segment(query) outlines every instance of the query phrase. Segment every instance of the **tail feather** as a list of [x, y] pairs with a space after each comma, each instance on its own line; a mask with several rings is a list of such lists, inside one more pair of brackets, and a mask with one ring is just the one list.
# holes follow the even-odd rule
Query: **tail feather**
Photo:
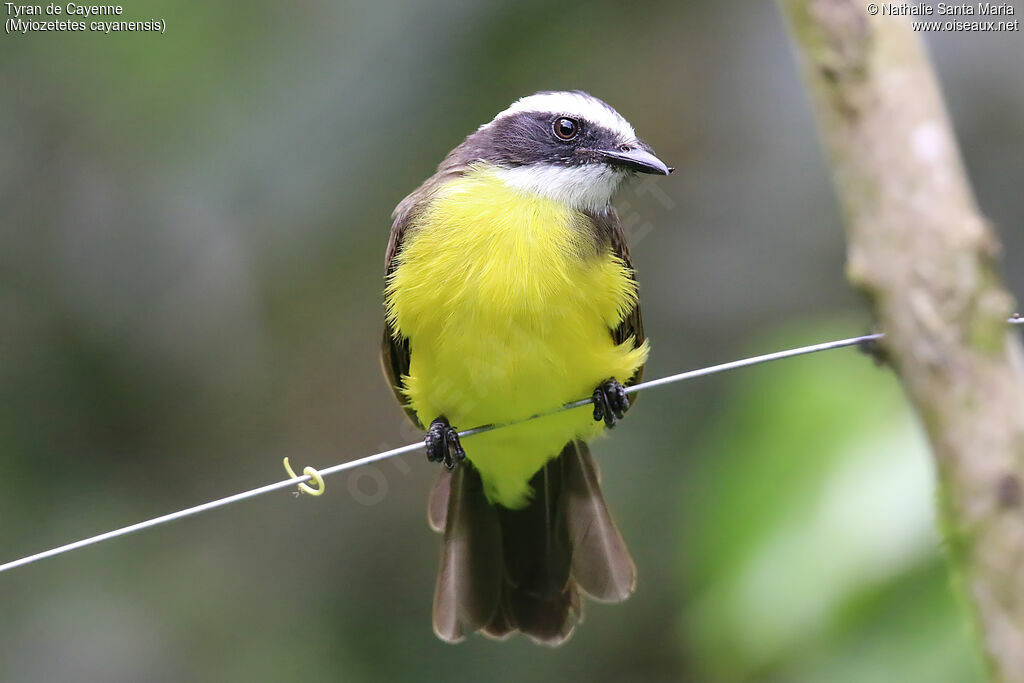
[[575, 623], [571, 617], [572, 607], [578, 600], [571, 578], [572, 553], [562, 492], [564, 488], [563, 460], [559, 458], [545, 465], [531, 480], [534, 496], [531, 504], [522, 509], [512, 510], [501, 506], [497, 507], [501, 527], [504, 571], [504, 595], [497, 619], [503, 623], [514, 624], [518, 630], [541, 642], [557, 645], [568, 637]]
[[465, 630], [476, 631], [490, 623], [498, 609], [502, 585], [502, 566], [501, 537], [496, 510], [486, 500], [479, 474], [470, 467], [461, 467], [451, 475], [441, 564], [435, 590], [433, 617], [435, 633], [443, 640], [457, 642], [463, 639]]
[[438, 477], [431, 491], [428, 501], [428, 521], [432, 530], [443, 533], [445, 529], [453, 472], [442, 468]]
[[456, 643], [465, 633], [480, 630], [489, 637], [504, 638], [519, 630], [541, 644], [558, 645], [567, 639], [582, 616], [579, 590], [601, 601], [625, 600], [636, 585], [635, 566], [606, 507], [600, 491], [596, 468], [585, 443], [568, 443], [559, 457], [546, 464], [531, 481], [535, 496], [526, 508], [514, 510], [487, 502], [478, 473], [466, 462], [453, 474], [443, 473], [430, 497], [430, 525], [445, 532], [441, 569], [435, 594], [434, 627], [440, 638]]
[[500, 506], [496, 506], [500, 522], [504, 555], [505, 578], [510, 585], [523, 593], [538, 596], [550, 596], [560, 593], [569, 581], [572, 556], [572, 549], [565, 519], [565, 509], [561, 493], [563, 489], [562, 458], [549, 463], [532, 478], [531, 483], [534, 493], [533, 499], [527, 507], [513, 510]]
[[599, 478], [596, 466], [585, 445], [580, 443], [567, 446], [561, 457], [566, 460], [565, 492], [568, 530], [573, 549], [572, 564], [572, 576], [583, 591], [595, 600], [606, 602], [621, 602], [630, 596], [636, 587], [636, 568], [623, 539], [605, 504], [599, 484]]
[[507, 606], [508, 598], [507, 594], [503, 594], [502, 600], [496, 613], [492, 619], [482, 630], [483, 634], [493, 639], [500, 640], [505, 640], [519, 630], [517, 624], [513, 619], [513, 614], [511, 609]]
[[509, 611], [515, 620], [517, 630], [525, 634], [538, 643], [553, 646], [560, 645], [569, 638], [580, 618], [579, 609], [579, 596], [573, 585], [569, 583], [561, 593], [551, 596], [538, 596], [512, 589], [506, 604], [507, 613], [498, 618], [507, 619]]

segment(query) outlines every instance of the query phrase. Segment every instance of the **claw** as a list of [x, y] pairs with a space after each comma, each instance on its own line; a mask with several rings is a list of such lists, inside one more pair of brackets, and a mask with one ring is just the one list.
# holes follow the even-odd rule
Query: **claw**
[[605, 397], [600, 386], [593, 391], [592, 400], [594, 405], [593, 412], [593, 417], [594, 421], [601, 421], [608, 410]]
[[454, 470], [457, 464], [464, 460], [466, 456], [457, 432], [444, 417], [438, 417], [431, 424], [425, 436], [425, 446], [428, 462], [441, 462], [448, 471]]
[[622, 418], [630, 406], [628, 397], [622, 384], [613, 377], [601, 383], [593, 392], [593, 398], [594, 408], [593, 417], [595, 421], [604, 421], [607, 427], [611, 428], [615, 426], [617, 420]]

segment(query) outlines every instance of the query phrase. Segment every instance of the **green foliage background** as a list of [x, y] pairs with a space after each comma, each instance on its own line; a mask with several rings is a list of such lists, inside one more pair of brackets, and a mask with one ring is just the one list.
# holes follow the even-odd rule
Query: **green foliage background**
[[[583, 88], [613, 103], [677, 171], [671, 178], [621, 191], [617, 204], [631, 231], [652, 352], [649, 377], [868, 329], [866, 310], [844, 282], [840, 219], [780, 18], [770, 2], [594, 2], [582, 7], [526, 2], [175, 3], [141, 0], [124, 6], [126, 19], [164, 18], [165, 35], [0, 35], [0, 562], [281, 478], [280, 458], [321, 467], [415, 439], [377, 370], [383, 254], [391, 209], [461, 138], [517, 97], [547, 88]], [[640, 567], [639, 591], [625, 605], [587, 605], [586, 622], [561, 650], [475, 639], [453, 648], [434, 639], [428, 619], [439, 540], [425, 526], [424, 506], [434, 469], [415, 456], [328, 480], [328, 495], [314, 501], [281, 493], [0, 575], [0, 681], [387, 681], [396, 680], [980, 681], [981, 670], [964, 607], [947, 578], [933, 521], [933, 477], [921, 435], [890, 375], [848, 349], [652, 391], [614, 434], [596, 445], [609, 500]], [[1024, 293], [1021, 174], [1024, 76], [1020, 34], [940, 34], [928, 38], [983, 209], [1003, 231], [1011, 289]]]

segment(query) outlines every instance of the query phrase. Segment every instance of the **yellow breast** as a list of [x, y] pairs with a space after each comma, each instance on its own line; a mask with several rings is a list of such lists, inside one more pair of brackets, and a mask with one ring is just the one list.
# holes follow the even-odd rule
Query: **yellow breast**
[[[443, 414], [457, 428], [525, 419], [591, 393], [599, 382], [612, 376], [625, 382], [645, 360], [647, 346], [634, 349], [631, 341], [616, 346], [609, 332], [636, 303], [636, 287], [625, 264], [605, 246], [598, 245], [586, 216], [552, 200], [507, 188], [494, 172], [483, 166], [443, 187], [408, 232], [387, 287], [388, 316], [395, 328], [410, 339], [411, 363], [406, 392], [412, 407], [425, 425]], [[601, 429], [583, 408], [467, 440], [466, 454], [481, 472], [489, 498], [513, 508], [526, 503], [529, 478], [570, 440], [592, 436]]]

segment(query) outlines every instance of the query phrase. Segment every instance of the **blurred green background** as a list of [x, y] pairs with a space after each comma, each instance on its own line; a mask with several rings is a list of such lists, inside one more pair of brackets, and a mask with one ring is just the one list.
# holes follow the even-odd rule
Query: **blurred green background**
[[[284, 477], [280, 459], [321, 467], [415, 439], [378, 370], [383, 256], [391, 210], [464, 136], [520, 95], [551, 88], [584, 88], [614, 105], [677, 171], [671, 178], [622, 190], [617, 203], [632, 233], [652, 354], [648, 377], [867, 330], [867, 309], [843, 281], [842, 225], [782, 23], [774, 4], [731, 1], [564, 4], [541, 2], [254, 2], [240, 3], [131, 2], [126, 19], [165, 18], [166, 34], [0, 35], [0, 562]], [[595, 446], [609, 499], [640, 568], [638, 593], [622, 606], [588, 604], [585, 622], [566, 646], [552, 651], [521, 640], [443, 645], [430, 631], [430, 610], [439, 539], [425, 525], [425, 500], [435, 469], [414, 455], [329, 479], [326, 497], [297, 499], [285, 491], [0, 575], [0, 681], [516, 681], [521, 680], [708, 681], [975, 681], [983, 677], [965, 609], [946, 572], [933, 517], [934, 478], [922, 437], [890, 374], [848, 349], [653, 390], [615, 433]], [[946, 34], [928, 36], [980, 204], [1003, 233], [1010, 288], [1024, 293], [1023, 238], [1024, 44], [1020, 34]]]

